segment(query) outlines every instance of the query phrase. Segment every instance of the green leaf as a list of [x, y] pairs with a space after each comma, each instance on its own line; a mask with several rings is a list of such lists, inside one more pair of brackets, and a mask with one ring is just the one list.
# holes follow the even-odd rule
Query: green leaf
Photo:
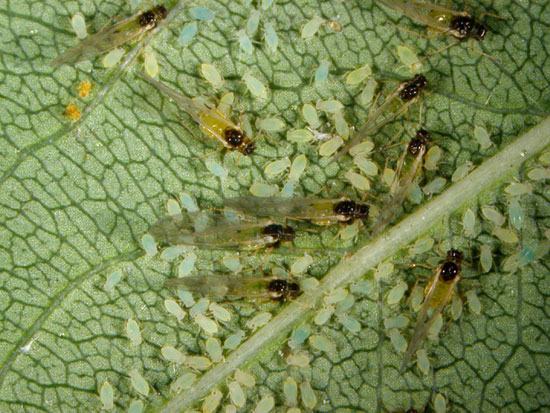
[[[76, 42], [68, 19], [77, 12], [85, 14], [89, 33], [95, 33], [113, 16], [132, 13], [125, 2], [12, 1], [0, 8], [0, 24], [3, 36], [0, 81], [0, 123], [4, 132], [0, 150], [0, 411], [98, 411], [102, 406], [98, 393], [105, 380], [113, 384], [115, 409], [124, 410], [139, 396], [130, 383], [129, 372], [136, 368], [151, 386], [146, 405], [161, 412], [195, 408], [216, 387], [225, 394], [236, 367], [254, 373], [256, 386], [246, 389], [246, 410], [252, 410], [263, 396], [273, 395], [277, 408], [284, 408], [283, 379], [292, 375], [299, 385], [309, 381], [317, 398], [316, 410], [392, 410], [431, 405], [435, 394], [444, 394], [452, 411], [534, 411], [548, 404], [548, 264], [544, 254], [514, 271], [502, 271], [507, 259], [535, 241], [545, 246], [550, 208], [546, 181], [529, 181], [527, 174], [533, 167], [549, 167], [535, 158], [550, 142], [550, 99], [547, 38], [548, 9], [542, 0], [522, 4], [508, 0], [471, 4], [473, 16], [485, 11], [502, 15], [506, 20], [486, 18], [490, 33], [474, 46], [492, 58], [471, 50], [467, 41], [422, 61], [431, 87], [422, 101], [423, 125], [430, 130], [444, 153], [437, 170], [425, 172], [424, 184], [442, 176], [448, 182], [443, 192], [416, 207], [408, 201], [390, 229], [374, 240], [363, 230], [355, 253], [342, 256], [353, 242], [332, 241], [339, 228], [298, 236], [297, 248], [323, 247], [323, 253], [308, 251], [315, 259], [308, 276], [321, 279], [319, 287], [289, 304], [226, 305], [233, 317], [215, 335], [222, 341], [240, 328], [247, 336], [234, 352], [224, 350], [225, 361], [199, 373], [196, 383], [176, 395], [169, 387], [186, 370], [163, 359], [161, 348], [170, 345], [188, 355], [206, 355], [206, 336], [188, 316], [179, 321], [165, 309], [164, 300], [178, 295], [163, 287], [164, 279], [175, 276], [180, 262], [144, 254], [139, 241], [151, 225], [166, 214], [165, 201], [186, 190], [203, 207], [220, 206], [223, 198], [246, 194], [254, 181], [284, 186], [287, 176], [265, 177], [264, 166], [273, 160], [305, 153], [309, 163], [297, 186], [297, 194], [312, 195], [326, 187], [355, 198], [362, 198], [343, 177], [352, 166], [349, 156], [332, 165], [318, 156], [316, 144], [294, 144], [285, 139], [288, 130], [307, 127], [299, 109], [320, 99], [337, 99], [345, 106], [344, 117], [351, 126], [360, 127], [369, 110], [357, 103], [362, 88], [346, 86], [344, 74], [370, 63], [377, 81], [402, 80], [411, 76], [397, 61], [396, 46], [405, 45], [426, 56], [452, 42], [449, 38], [425, 39], [394, 27], [425, 33], [424, 28], [376, 3], [362, 1], [277, 2], [263, 13], [251, 56], [240, 51], [235, 33], [245, 25], [252, 7], [235, 2], [177, 3], [148, 46], [157, 53], [162, 81], [189, 94], [220, 98], [200, 76], [200, 63], [214, 63], [238, 99], [235, 109], [251, 119], [277, 117], [285, 121], [287, 129], [256, 141], [258, 150], [249, 158], [215, 150], [194, 125], [182, 126], [174, 104], [131, 73], [141, 69], [140, 45], [130, 49], [117, 69], [103, 70], [100, 60], [52, 69], [48, 62]], [[459, 320], [445, 323], [438, 342], [425, 343], [432, 371], [424, 377], [413, 364], [403, 375], [398, 371], [403, 356], [394, 350], [383, 320], [401, 314], [415, 320], [407, 304], [389, 308], [384, 297], [402, 279], [411, 287], [419, 276], [430, 277], [430, 271], [407, 264], [441, 259], [437, 251], [410, 257], [406, 246], [429, 235], [443, 248], [461, 248], [473, 265], [465, 268], [459, 294], [475, 290], [483, 308], [478, 316], [465, 307]], [[479, 208], [489, 204], [506, 216], [511, 197], [503, 190], [512, 179], [530, 183], [534, 190], [519, 199], [526, 216], [517, 244], [506, 244], [493, 235], [494, 224], [484, 219]], [[347, 331], [335, 315], [321, 327], [311, 321], [321, 309], [320, 300], [337, 287], [350, 288], [356, 303], [344, 314], [360, 321], [360, 332]], [[284, 356], [291, 352], [286, 341], [293, 327], [310, 324], [312, 334], [329, 337], [338, 349], [333, 354], [320, 351], [306, 341], [299, 348], [311, 356], [309, 367], [288, 366]], [[282, 248], [269, 254], [241, 254], [244, 267], [287, 268], [304, 252]], [[195, 6], [205, 6], [215, 14], [214, 22], [198, 22], [199, 32], [187, 49], [179, 46], [176, 39]], [[384, 146], [401, 128], [417, 129], [417, 108], [373, 137], [378, 147]], [[222, 251], [196, 251], [198, 272], [224, 271]], [[301, 40], [300, 27], [316, 15], [342, 23], [342, 32], [323, 24], [314, 38]], [[249, 71], [271, 89], [265, 102], [252, 97], [240, 79]], [[271, 21], [279, 36], [279, 51], [270, 55], [262, 42], [263, 24]], [[491, 245], [495, 265], [486, 274], [479, 268], [480, 245]], [[474, 210], [477, 220], [474, 235], [465, 235], [460, 221], [465, 207]], [[495, 145], [482, 150], [473, 136], [475, 125], [487, 128]], [[396, 265], [391, 276], [373, 283], [373, 268], [389, 259]], [[245, 323], [262, 310], [275, 316], [254, 334]], [[138, 320], [143, 342], [133, 346], [125, 331], [127, 319]], [[372, 155], [380, 170], [400, 154], [401, 146]], [[452, 184], [453, 171], [468, 160], [478, 167], [465, 178]], [[321, 60], [330, 62], [328, 79], [318, 86], [312, 80]], [[71, 101], [83, 111], [80, 119], [72, 124], [62, 115]], [[214, 177], [207, 169], [207, 160], [215, 160], [228, 170], [227, 178]], [[94, 84], [90, 98], [78, 99], [75, 87], [85, 79]], [[113, 289], [105, 288], [106, 278], [118, 270], [123, 276]], [[331, 131], [332, 117], [322, 116], [323, 131]], [[374, 179], [372, 193], [382, 198], [384, 190]], [[349, 286], [364, 277], [370, 290]], [[410, 328], [401, 331], [408, 340]]]

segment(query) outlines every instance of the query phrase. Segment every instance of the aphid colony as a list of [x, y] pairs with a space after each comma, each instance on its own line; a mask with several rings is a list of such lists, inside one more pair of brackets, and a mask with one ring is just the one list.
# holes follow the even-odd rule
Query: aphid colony
[[[308, 277], [300, 282], [275, 275], [245, 273], [238, 256], [227, 255], [222, 262], [233, 274], [190, 275], [198, 258], [190, 248], [242, 251], [272, 250], [293, 242], [300, 232], [336, 224], [341, 225], [341, 239], [355, 239], [362, 225], [372, 237], [382, 233], [395, 218], [406, 199], [418, 204], [423, 196], [440, 192], [447, 182], [439, 177], [420, 189], [423, 171], [435, 170], [442, 155], [442, 149], [432, 144], [430, 132], [420, 126], [404, 146], [392, 170], [387, 163], [382, 173], [382, 181], [388, 191], [369, 220], [369, 205], [346, 197], [323, 199], [294, 196], [296, 185], [309, 162], [305, 154], [270, 161], [264, 165], [264, 176], [275, 179], [288, 172], [288, 180], [281, 191], [276, 185], [256, 182], [249, 188], [252, 195], [226, 199], [223, 211], [201, 211], [188, 193], [167, 203], [168, 216], [161, 219], [142, 238], [142, 247], [151, 257], [162, 247], [161, 258], [171, 261], [186, 253], [178, 268], [178, 278], [169, 278], [164, 285], [177, 289], [179, 301], [169, 298], [164, 300], [165, 310], [178, 322], [190, 317], [208, 337], [204, 344], [207, 357], [187, 355], [169, 344], [161, 349], [162, 358], [195, 371], [206, 371], [214, 363], [223, 362], [223, 352], [237, 349], [246, 334], [239, 329], [222, 341], [212, 336], [218, 333], [219, 324], [231, 320], [231, 312], [215, 301], [242, 299], [258, 303], [294, 300], [304, 291], [317, 287], [318, 280]], [[370, 65], [366, 64], [347, 73], [344, 81], [348, 87], [362, 87], [357, 101], [371, 110], [364, 121], [354, 132], [345, 119], [343, 105], [332, 98], [302, 105], [300, 112], [308, 126], [286, 131], [286, 139], [299, 146], [318, 143], [318, 154], [332, 164], [347, 155], [352, 157], [354, 166], [343, 175], [357, 193], [370, 190], [370, 180], [379, 174], [378, 165], [368, 156], [376, 150], [370, 138], [388, 124], [409, 113], [429, 85], [426, 75], [419, 73], [423, 63], [408, 46], [398, 46], [397, 55], [411, 76], [390, 89], [389, 93], [380, 93]], [[455, 320], [462, 313], [462, 299], [454, 294], [462, 273], [463, 253], [451, 248], [433, 269], [433, 275], [424, 288], [415, 285], [409, 295], [409, 306], [418, 315], [409, 343], [399, 331], [408, 326], [408, 318], [400, 314], [384, 321], [388, 338], [398, 353], [404, 353], [401, 370], [415, 357], [418, 370], [426, 375], [430, 368], [428, 354], [421, 344], [426, 337], [436, 336], [443, 325], [442, 312], [449, 307]], [[144, 72], [137, 75], [149, 85], [171, 99], [200, 129], [201, 135], [245, 156], [253, 156], [257, 147], [249, 125], [232, 121], [230, 108], [236, 98], [232, 92], [225, 93], [217, 106], [198, 98], [192, 98], [158, 80], [159, 66], [153, 51], [144, 51]], [[124, 54], [123, 45], [138, 42], [165, 20], [169, 11], [160, 4], [89, 35], [82, 15], [76, 14], [71, 22], [80, 42], [51, 61], [52, 66], [77, 63], [101, 55], [104, 67], [114, 67]], [[467, 39], [484, 40], [488, 28], [467, 14], [416, 0], [378, 0], [381, 4], [441, 34], [460, 40]], [[361, 294], [371, 289], [359, 283], [350, 289], [337, 288], [326, 296], [312, 321], [317, 327], [326, 324], [333, 316], [353, 335], [361, 331], [361, 323], [346, 312], [356, 303], [352, 293]], [[288, 342], [292, 352], [285, 357], [289, 366], [306, 367], [311, 357], [299, 348], [306, 343], [315, 351], [334, 353], [337, 345], [323, 334], [312, 334], [309, 324], [294, 329]], [[250, 38], [263, 27], [266, 50], [272, 54], [277, 52], [280, 40], [272, 22], [264, 21], [260, 10], [253, 9], [243, 28], [235, 33], [241, 54], [252, 54], [255, 46]], [[289, 375], [282, 385], [289, 406], [296, 410], [299, 387], [304, 407], [313, 409], [318, 401], [308, 380], [299, 383]], [[254, 377], [238, 369], [226, 386], [233, 410], [245, 406], [246, 398], [242, 388], [256, 385]], [[519, 232], [523, 220], [520, 197], [530, 191], [529, 184], [514, 183], [505, 188], [510, 197], [509, 224]], [[514, 231], [504, 227], [506, 218], [494, 208], [487, 206], [481, 209], [482, 216], [494, 224], [492, 234], [505, 243], [513, 244], [519, 241]], [[300, 30], [301, 39], [307, 43], [323, 30], [342, 31], [342, 24], [314, 15]], [[503, 263], [506, 269], [513, 271], [545, 253], [545, 245], [530, 243]], [[240, 78], [252, 98], [267, 101], [270, 91], [264, 81], [248, 71]], [[202, 63], [198, 71], [214, 90], [224, 90], [226, 82], [214, 64]], [[280, 133], [287, 123], [279, 116], [256, 119], [255, 127], [264, 134]], [[384, 300], [389, 307], [397, 306], [408, 290], [407, 282], [400, 281], [391, 288]], [[135, 367], [128, 372], [132, 386], [139, 395], [147, 397], [150, 389], [147, 381]], [[129, 318], [124, 325], [131, 346], [139, 346], [143, 341], [139, 322]], [[178, 40], [179, 46], [188, 47], [198, 32], [197, 21], [182, 27]], [[172, 383], [171, 389], [175, 394], [194, 385], [197, 373], [186, 372]], [[330, 61], [321, 60], [313, 76], [314, 85], [320, 87], [330, 76]], [[246, 322], [246, 328], [254, 331], [268, 323], [272, 316], [270, 312], [258, 312]], [[104, 409], [113, 409], [114, 388], [105, 380], [99, 390]], [[223, 397], [217, 388], [204, 399], [201, 410], [211, 412], [217, 409]], [[291, 273], [300, 277], [315, 260], [307, 254], [293, 263]], [[467, 208], [463, 216], [464, 234], [473, 235], [476, 230], [476, 213]], [[481, 126], [476, 126], [473, 136], [483, 151], [491, 146], [490, 134]], [[216, 15], [205, 7], [194, 7], [190, 13], [199, 22], [211, 22]], [[487, 273], [493, 265], [490, 246], [484, 245], [480, 249], [481, 269]], [[411, 255], [428, 252], [434, 245], [432, 238], [422, 238], [411, 247]], [[124, 275], [120, 270], [107, 276], [104, 289], [112, 293]], [[458, 166], [452, 177], [453, 183], [462, 180], [474, 166], [470, 161]], [[228, 172], [216, 161], [208, 160], [205, 167], [215, 176], [224, 179]], [[394, 270], [393, 263], [383, 263], [375, 270], [375, 280], [387, 278]], [[255, 411], [266, 412], [274, 408], [274, 397], [265, 395], [257, 404]], [[480, 313], [481, 305], [474, 291], [466, 295], [471, 312]], [[547, 168], [531, 170], [529, 178], [536, 181], [550, 178]], [[80, 117], [80, 110], [72, 103], [67, 106], [66, 116], [75, 121]], [[91, 83], [87, 81], [79, 85], [79, 97], [84, 98], [90, 93]], [[334, 126], [335, 133], [323, 131], [322, 119], [325, 115]], [[131, 411], [141, 411], [144, 402], [136, 399], [130, 406]], [[438, 394], [433, 404], [445, 406], [445, 398]], [[261, 5], [265, 11], [272, 3], [264, 0]], [[205, 296], [196, 302], [193, 293]]]

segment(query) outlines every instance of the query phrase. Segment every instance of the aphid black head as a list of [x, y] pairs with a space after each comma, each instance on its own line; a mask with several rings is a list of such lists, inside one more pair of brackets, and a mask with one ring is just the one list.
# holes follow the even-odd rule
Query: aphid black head
[[265, 227], [262, 231], [262, 235], [273, 237], [274, 241], [271, 246], [276, 248], [279, 247], [282, 241], [292, 241], [295, 237], [295, 232], [293, 228], [288, 226], [284, 227], [279, 224], [270, 224]]
[[295, 298], [299, 295], [300, 291], [299, 285], [296, 283], [288, 283], [287, 281], [279, 279], [271, 280], [267, 287], [271, 294], [272, 298], [277, 301], [285, 301], [290, 300]]
[[232, 128], [227, 128], [224, 132], [224, 138], [227, 143], [231, 146], [235, 148], [239, 147], [243, 142], [244, 138], [244, 134], [240, 131], [236, 129]]
[[480, 41], [483, 40], [487, 32], [487, 28], [484, 24], [478, 23], [476, 23], [474, 27], [474, 32], [473, 30], [472, 37], [475, 39]]
[[167, 15], [167, 9], [163, 6], [158, 6], [139, 15], [138, 24], [143, 27], [148, 25], [155, 24], [159, 21], [164, 19]]
[[451, 29], [459, 33], [460, 38], [475, 37], [474, 30], [476, 25], [474, 21], [471, 17], [467, 16], [459, 16], [452, 19], [450, 24]]
[[461, 264], [463, 260], [463, 253], [459, 251], [454, 249], [450, 249], [447, 253], [447, 261], [451, 261], [456, 263], [457, 264]]
[[423, 129], [419, 129], [415, 137], [411, 139], [408, 145], [407, 152], [412, 156], [416, 156], [420, 151], [426, 147], [428, 138], [429, 138], [430, 134], [429, 132]]
[[244, 146], [243, 150], [242, 148], [242, 153], [247, 156], [251, 155], [255, 150], [256, 148], [254, 143], [251, 142]]
[[427, 79], [423, 75], [417, 74], [413, 79], [405, 83], [404, 87], [400, 91], [399, 95], [402, 100], [407, 101], [412, 99], [418, 96], [421, 90], [427, 86]]
[[359, 204], [353, 201], [347, 200], [335, 204], [334, 208], [334, 212], [339, 215], [341, 215], [347, 219], [343, 220], [344, 223], [352, 223], [356, 219], [364, 219], [368, 218], [369, 208], [368, 206], [363, 204]]
[[452, 261], [445, 261], [442, 266], [441, 272], [441, 276], [442, 280], [446, 282], [454, 280], [459, 274], [460, 272], [460, 266], [456, 263]]

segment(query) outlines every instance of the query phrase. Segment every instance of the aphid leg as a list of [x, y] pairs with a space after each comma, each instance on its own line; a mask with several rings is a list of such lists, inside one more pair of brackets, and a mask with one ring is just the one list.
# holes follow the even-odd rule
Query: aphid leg
[[482, 21], [484, 20], [485, 16], [487, 16], [495, 18], [502, 20], [507, 20], [510, 18], [487, 12], [484, 12], [480, 14], [478, 18], [481, 22]]
[[435, 32], [432, 34], [422, 34], [412, 30], [408, 29], [407, 29], [396, 24], [391, 23], [389, 24], [400, 30], [405, 31], [422, 38], [427, 39], [432, 39], [436, 38], [445, 34], [444, 32]]
[[496, 63], [500, 64], [502, 63], [501, 61], [486, 53], [482, 51], [477, 49], [475, 46], [475, 41], [472, 37], [471, 44], [471, 48], [472, 52], [488, 57]]

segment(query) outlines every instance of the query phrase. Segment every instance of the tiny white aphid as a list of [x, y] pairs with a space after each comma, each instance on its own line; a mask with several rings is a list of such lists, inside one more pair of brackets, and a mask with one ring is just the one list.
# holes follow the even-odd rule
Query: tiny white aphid
[[177, 246], [172, 246], [167, 248], [161, 253], [160, 258], [165, 261], [171, 261], [175, 260], [184, 253], [187, 249], [187, 247], [182, 245], [175, 245]]
[[287, 376], [283, 381], [283, 391], [286, 401], [287, 406], [294, 406], [297, 404], [298, 388], [297, 383], [293, 377]]
[[496, 226], [498, 227], [493, 228], [492, 235], [494, 235], [498, 238], [503, 242], [513, 244], [513, 243], [517, 243], [519, 241], [518, 236], [514, 232], [509, 229]]
[[183, 390], [190, 388], [196, 380], [196, 374], [192, 373], [185, 373], [177, 379], [172, 382], [170, 389], [173, 392], [177, 394], [181, 392]]
[[424, 237], [426, 238], [420, 238], [416, 240], [414, 245], [409, 249], [409, 254], [412, 255], [417, 255], [422, 254], [432, 249], [432, 248], [434, 244], [434, 240], [433, 239], [429, 237]]
[[485, 244], [481, 246], [480, 251], [480, 261], [482, 270], [484, 273], [489, 272], [492, 267], [493, 264], [491, 247], [489, 245]]
[[302, 402], [306, 408], [311, 409], [315, 407], [317, 403], [317, 399], [315, 393], [310, 384], [308, 381], [303, 381], [300, 385], [301, 396]]
[[288, 157], [280, 159], [276, 160], [269, 163], [264, 167], [264, 172], [266, 176], [271, 178], [276, 177], [280, 175], [288, 169], [292, 165]]
[[205, 333], [211, 335], [216, 334], [218, 331], [218, 326], [216, 322], [203, 314], [199, 314], [194, 317], [194, 321], [198, 324]]
[[116, 65], [121, 59], [124, 54], [124, 49], [120, 48], [115, 48], [105, 55], [102, 60], [102, 63], [105, 68], [110, 68]]
[[172, 217], [176, 217], [180, 216], [182, 212], [181, 209], [179, 202], [174, 199], [168, 199], [166, 203], [167, 214]]
[[515, 197], [510, 201], [508, 209], [509, 221], [513, 228], [519, 231], [522, 229], [525, 218], [520, 202], [518, 197]]
[[213, 12], [206, 8], [202, 7], [196, 7], [192, 10], [192, 14], [195, 19], [208, 22], [214, 20], [214, 16]]
[[317, 335], [311, 335], [308, 339], [309, 344], [314, 348], [320, 351], [330, 353], [334, 353], [336, 350], [336, 344], [326, 336], [315, 334]]
[[222, 259], [222, 263], [233, 273], [237, 273], [241, 271], [243, 267], [240, 261], [238, 256], [232, 255], [228, 256], [226, 256]]
[[391, 289], [387, 296], [386, 302], [390, 305], [394, 305], [400, 302], [400, 301], [404, 295], [408, 288], [407, 283], [403, 281], [400, 281]]
[[215, 176], [221, 178], [222, 180], [228, 177], [228, 171], [221, 164], [216, 161], [212, 160], [207, 160], [205, 163], [206, 168]]
[[338, 317], [338, 321], [349, 331], [354, 334], [358, 333], [361, 329], [361, 325], [359, 321], [352, 317], [347, 315], [343, 315]]
[[436, 394], [433, 400], [433, 404], [435, 413], [445, 413], [447, 409], [446, 397], [441, 394]]
[[505, 223], [506, 219], [505, 218], [499, 211], [492, 207], [485, 206], [481, 208], [482, 215], [487, 219], [495, 224], [499, 226], [501, 226]]
[[180, 288], [177, 291], [177, 295], [184, 305], [184, 306], [188, 308], [193, 306], [195, 303], [195, 301], [191, 293]]
[[159, 67], [158, 62], [156, 58], [156, 53], [153, 51], [148, 50], [144, 52], [144, 67], [145, 71], [149, 76], [153, 78], [157, 76], [159, 73]]
[[71, 19], [71, 25], [74, 31], [77, 36], [77, 38], [82, 39], [86, 38], [88, 34], [85, 19], [82, 13], [76, 13]]
[[305, 272], [309, 266], [313, 263], [313, 259], [314, 258], [307, 254], [293, 262], [291, 266], [291, 272], [295, 274], [301, 274]]
[[209, 337], [206, 341], [205, 344], [205, 348], [210, 358], [214, 363], [218, 363], [222, 361], [223, 357], [222, 356], [222, 350], [221, 343], [218, 339], [213, 337]]
[[142, 247], [145, 251], [148, 256], [154, 256], [157, 252], [157, 244], [154, 238], [149, 234], [144, 234], [141, 238], [141, 243]]
[[245, 53], [246, 54], [250, 54], [253, 52], [254, 48], [251, 41], [249, 37], [244, 29], [243, 29], [236, 31], [237, 40], [239, 44], [240, 51]]
[[264, 10], [266, 10], [273, 6], [274, 0], [261, 0], [261, 8]]
[[461, 180], [472, 170], [474, 165], [471, 161], [468, 161], [463, 164], [457, 167], [455, 171], [452, 176], [451, 181], [453, 182], [457, 182]]
[[243, 371], [239, 369], [238, 368], [235, 372], [234, 377], [239, 383], [246, 387], [251, 387], [255, 386], [256, 382], [256, 381], [253, 375], [249, 373]]
[[178, 44], [183, 47], [185, 47], [190, 44], [194, 37], [197, 33], [198, 31], [198, 27], [196, 22], [192, 22], [185, 25], [182, 29], [178, 38]]
[[289, 365], [304, 368], [308, 366], [310, 362], [310, 356], [307, 352], [303, 351], [295, 354], [291, 354], [286, 357], [286, 360]]
[[338, 287], [338, 288], [331, 290], [324, 298], [324, 302], [328, 305], [332, 305], [344, 300], [348, 295], [348, 290], [342, 287]]
[[410, 296], [410, 305], [413, 312], [418, 312], [421, 307], [424, 296], [424, 293], [423, 289], [420, 285], [416, 285], [413, 289]]
[[426, 195], [430, 195], [440, 193], [444, 187], [446, 183], [446, 179], [442, 177], [437, 177], [434, 179], [422, 188], [422, 190]]
[[319, 66], [316, 71], [314, 77], [314, 82], [316, 86], [320, 86], [323, 82], [327, 80], [329, 74], [329, 70], [330, 62], [327, 60], [322, 60], [319, 62]]
[[200, 67], [200, 72], [204, 79], [216, 90], [221, 89], [224, 83], [224, 80], [218, 69], [213, 65], [209, 63], [202, 63]]
[[306, 143], [311, 141], [314, 137], [314, 135], [310, 130], [306, 129], [296, 129], [288, 131], [286, 137], [289, 141], [297, 143]]
[[353, 157], [353, 162], [365, 175], [370, 176], [374, 176], [378, 175], [378, 167], [376, 163], [369, 159], [363, 154], [359, 154]]
[[351, 86], [355, 86], [360, 84], [364, 82], [368, 78], [372, 75], [372, 70], [370, 65], [367, 64], [350, 72], [346, 76], [345, 81], [347, 85]]
[[194, 266], [198, 257], [197, 256], [194, 252], [190, 252], [182, 261], [178, 267], [178, 276], [181, 277], [186, 276], [191, 273], [194, 268]]
[[312, 104], [308, 103], [303, 105], [301, 111], [303, 116], [305, 120], [311, 128], [316, 129], [320, 127], [321, 123], [316, 109]]
[[416, 351], [417, 361], [417, 366], [421, 373], [425, 374], [423, 375], [428, 375], [430, 371], [430, 363], [425, 349], [420, 349]]
[[350, 130], [349, 126], [346, 121], [342, 112], [338, 111], [333, 114], [333, 119], [336, 131], [338, 135], [345, 139], [347, 139], [348, 138], [350, 134]]
[[328, 99], [326, 100], [318, 100], [316, 104], [316, 108], [317, 110], [331, 114], [342, 111], [344, 107], [342, 103], [337, 100], [333, 99]]
[[128, 408], [127, 413], [142, 413], [144, 409], [144, 403], [142, 400], [136, 399], [131, 402]]
[[397, 46], [397, 54], [399, 59], [404, 66], [406, 68], [410, 70], [412, 74], [418, 73], [422, 67], [422, 64], [414, 51], [408, 47], [403, 45]]
[[476, 125], [474, 128], [474, 138], [480, 146], [480, 149], [484, 150], [488, 148], [493, 144], [491, 140], [490, 141], [490, 136], [486, 129], [484, 127]]
[[376, 89], [378, 85], [375, 79], [369, 78], [371, 79], [368, 79], [359, 96], [359, 102], [361, 105], [366, 106], [370, 105], [373, 101], [375, 94]]
[[190, 316], [193, 318], [200, 314], [204, 314], [207, 310], [209, 306], [210, 302], [207, 298], [201, 298], [190, 310]]
[[259, 99], [263, 100], [267, 99], [268, 93], [268, 88], [258, 79], [251, 74], [247, 72], [242, 78], [242, 80], [245, 84], [249, 92], [255, 97]]
[[385, 329], [389, 330], [392, 329], [402, 329], [406, 327], [409, 323], [409, 319], [406, 316], [402, 315], [398, 315], [398, 316], [390, 318], [386, 318], [384, 321], [384, 325]]
[[180, 192], [178, 198], [181, 205], [186, 211], [191, 212], [195, 212], [199, 211], [198, 205], [197, 204], [195, 200], [189, 193], [185, 192]]
[[426, 170], [433, 170], [437, 169], [437, 164], [439, 161], [442, 155], [442, 151], [440, 147], [436, 145], [433, 145], [428, 151], [425, 155], [424, 158], [424, 165], [423, 165]]
[[442, 314], [440, 313], [439, 312], [435, 318], [435, 320], [428, 330], [428, 332], [427, 337], [431, 340], [436, 340], [442, 327], [443, 327], [443, 321]]
[[339, 233], [341, 239], [345, 241], [354, 239], [358, 236], [359, 232], [359, 227], [360, 223], [357, 219], [353, 224], [349, 225], [347, 225], [340, 230]]
[[317, 325], [324, 325], [331, 318], [335, 311], [335, 308], [332, 306], [325, 306], [319, 311], [318, 311], [314, 319], [314, 323]]
[[257, 314], [252, 318], [246, 322], [246, 327], [252, 330], [255, 330], [263, 326], [268, 323], [271, 319], [272, 318], [272, 314], [268, 312], [261, 312]]
[[132, 345], [136, 346], [141, 344], [142, 342], [142, 338], [139, 326], [135, 319], [128, 319], [126, 323], [126, 333]]
[[236, 349], [240, 344], [244, 338], [245, 337], [245, 333], [241, 330], [240, 330], [235, 333], [229, 336], [224, 342], [223, 348], [225, 349], [232, 350]]
[[146, 380], [140, 372], [136, 369], [133, 369], [128, 372], [128, 374], [130, 377], [132, 387], [139, 393], [144, 396], [147, 397], [149, 393], [149, 385]]
[[417, 182], [413, 182], [410, 186], [409, 194], [408, 195], [407, 199], [411, 202], [419, 205], [423, 198], [423, 193], [419, 186]]
[[353, 186], [359, 190], [364, 191], [368, 191], [370, 188], [370, 184], [369, 180], [365, 177], [351, 170], [348, 170], [344, 175], [344, 176], [351, 184]]
[[278, 36], [271, 22], [268, 22], [264, 24], [264, 26], [265, 38], [264, 36], [265, 45], [269, 53], [275, 53], [277, 50], [279, 42]]
[[213, 302], [209, 304], [209, 309], [216, 320], [223, 322], [227, 322], [231, 320], [231, 314], [227, 309], [217, 303]]
[[319, 280], [313, 277], [307, 277], [309, 278], [302, 279], [300, 283], [301, 289], [303, 292], [311, 291], [317, 288], [319, 284]]
[[296, 348], [303, 344], [311, 332], [310, 326], [306, 324], [307, 325], [301, 325], [294, 329], [288, 342], [289, 347]]
[[466, 293], [466, 297], [468, 305], [469, 308], [472, 313], [476, 315], [480, 315], [481, 313], [481, 303], [475, 291], [471, 290]]
[[120, 270], [116, 270], [108, 275], [106, 279], [106, 281], [104, 285], [104, 289], [109, 292], [112, 292], [116, 286], [120, 281], [122, 277], [122, 271]]
[[532, 193], [533, 187], [530, 183], [517, 183], [515, 182], [508, 185], [508, 186], [504, 188], [504, 191], [510, 195], [515, 196], [519, 196], [528, 194]]
[[250, 12], [250, 14], [246, 24], [246, 31], [249, 36], [253, 36], [257, 32], [260, 20], [261, 14], [260, 10], [254, 9]]
[[275, 404], [274, 399], [272, 396], [264, 396], [258, 403], [256, 407], [253, 412], [254, 413], [266, 413], [272, 410]]
[[256, 127], [260, 130], [267, 132], [276, 132], [280, 131], [284, 128], [286, 124], [282, 119], [275, 117], [268, 118], [263, 119], [259, 118], [256, 120]]
[[186, 316], [186, 313], [175, 300], [171, 299], [165, 299], [164, 304], [166, 310], [171, 314], [176, 317], [177, 320], [180, 321]]
[[321, 25], [321, 24], [325, 22], [325, 19], [321, 18], [320, 16], [314, 15], [313, 18], [304, 25], [301, 30], [301, 35], [302, 39], [306, 40], [311, 38], [315, 36], [315, 35], [318, 31]]
[[534, 168], [529, 171], [527, 175], [530, 180], [537, 181], [550, 179], [550, 169], [546, 168]]
[[389, 333], [389, 336], [391, 343], [395, 350], [401, 353], [405, 353], [407, 349], [407, 342], [403, 335], [401, 334], [399, 330], [395, 329], [391, 329]]
[[336, 313], [340, 316], [342, 315], [354, 306], [355, 302], [355, 298], [354, 296], [350, 294], [343, 300], [339, 302], [336, 306]]
[[293, 160], [290, 169], [288, 177], [290, 181], [297, 182], [300, 178], [307, 166], [307, 158], [304, 154], [300, 154]]
[[178, 364], [182, 364], [184, 363], [186, 359], [186, 355], [181, 352], [172, 346], [168, 345], [166, 345], [161, 348], [161, 353], [164, 358], [168, 361]]
[[550, 151], [545, 151], [539, 156], [538, 161], [544, 165], [550, 165]]
[[223, 397], [223, 395], [221, 391], [217, 389], [216, 389], [208, 395], [204, 400], [201, 407], [203, 413], [212, 413], [216, 411]]
[[246, 402], [246, 397], [242, 388], [238, 381], [231, 381], [228, 385], [229, 392], [229, 396], [232, 403], [239, 408], [242, 408]]
[[[224, 93], [220, 100], [218, 104], [217, 109], [227, 117], [231, 115], [232, 110], [232, 106], [235, 100], [235, 96], [233, 92], [226, 92], [228, 93]], [[245, 130], [245, 128], [243, 125], [243, 130]]]
[[385, 263], [380, 263], [377, 267], [374, 273], [374, 279], [377, 281], [383, 280], [388, 278], [394, 271], [394, 265], [390, 262], [383, 262]]
[[103, 404], [102, 409], [106, 410], [110, 410], [113, 409], [114, 405], [114, 389], [112, 385], [107, 381], [105, 381], [102, 385], [99, 393], [100, 395], [100, 399]]
[[457, 320], [459, 319], [462, 313], [463, 307], [463, 303], [461, 297], [456, 294], [454, 294], [451, 301], [451, 313], [452, 319], [456, 321]]
[[212, 365], [212, 361], [206, 357], [202, 356], [187, 356], [185, 362], [186, 365], [191, 368], [197, 370], [206, 370]]
[[279, 192], [279, 188], [274, 184], [272, 185], [264, 183], [258, 182], [254, 182], [249, 189], [251, 194], [257, 197], [270, 197], [275, 195]]
[[465, 211], [462, 218], [462, 223], [464, 231], [466, 235], [474, 235], [476, 220], [476, 214], [469, 208], [465, 210]]

